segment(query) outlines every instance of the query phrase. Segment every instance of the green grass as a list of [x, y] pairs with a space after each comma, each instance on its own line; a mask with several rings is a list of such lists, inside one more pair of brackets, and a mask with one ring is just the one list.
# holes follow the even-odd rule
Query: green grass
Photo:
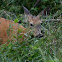
[[20, 43], [16, 41], [17, 42], [13, 43], [10, 42], [7, 47], [5, 44], [0, 46], [0, 62], [62, 62], [62, 21], [58, 21], [60, 22], [43, 22], [42, 27], [42, 29], [44, 33], [44, 37], [43, 37], [39, 39], [40, 38], [37, 38], [33, 37], [35, 38], [31, 38], [30, 34], [29, 36], [25, 38], [27, 40], [23, 40], [22, 43]]

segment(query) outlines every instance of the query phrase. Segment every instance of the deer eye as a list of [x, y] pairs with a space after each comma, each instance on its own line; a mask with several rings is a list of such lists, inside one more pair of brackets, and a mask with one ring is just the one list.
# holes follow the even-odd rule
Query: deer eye
[[30, 24], [30, 26], [35, 26], [32, 24]]
[[41, 25], [43, 24], [41, 23], [40, 23]]

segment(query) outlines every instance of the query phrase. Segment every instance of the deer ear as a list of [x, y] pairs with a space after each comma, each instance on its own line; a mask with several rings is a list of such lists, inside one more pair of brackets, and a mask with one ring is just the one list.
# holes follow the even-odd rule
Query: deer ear
[[43, 16], [44, 12], [44, 10], [40, 12], [37, 16], [38, 17]]
[[44, 11], [41, 11], [37, 16], [39, 19], [41, 15], [42, 17], [44, 13]]
[[46, 15], [46, 11], [48, 13], [50, 13], [50, 6], [49, 6], [43, 10], [37, 15], [38, 17], [41, 16]]
[[30, 15], [30, 11], [25, 7], [23, 5], [24, 12], [26, 15]]

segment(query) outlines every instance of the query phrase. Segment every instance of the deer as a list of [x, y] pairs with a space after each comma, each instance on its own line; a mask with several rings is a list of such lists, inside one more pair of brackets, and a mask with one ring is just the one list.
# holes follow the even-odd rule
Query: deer
[[[19, 28], [21, 31], [22, 34], [20, 34], [22, 36], [22, 41], [25, 36], [24, 34], [27, 33], [28, 31], [27, 31], [28, 29], [23, 27], [22, 25], [19, 24], [19, 23], [16, 23], [14, 21], [11, 20], [8, 20], [4, 18], [0, 18], [0, 43], [3, 44], [7, 43], [8, 40], [8, 38], [9, 40], [13, 40], [14, 38], [13, 34], [16, 36], [20, 33], [18, 32]], [[34, 37], [38, 37], [38, 38], [41, 38], [43, 36], [41, 32], [41, 24], [42, 24], [42, 21], [40, 20], [40, 16], [42, 16], [43, 15], [43, 11], [40, 12], [37, 16], [33, 16], [27, 8], [23, 6], [24, 12], [27, 16], [28, 17], [28, 20], [27, 21], [29, 23], [29, 31], [32, 31], [33, 30], [33, 35], [34, 35]], [[33, 30], [34, 29], [34, 30]], [[9, 33], [8, 33], [9, 32]]]

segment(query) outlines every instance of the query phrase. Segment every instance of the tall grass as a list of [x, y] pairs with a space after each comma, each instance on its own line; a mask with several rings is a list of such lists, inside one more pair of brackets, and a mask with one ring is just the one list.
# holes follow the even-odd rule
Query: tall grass
[[47, 22], [43, 21], [43, 22], [42, 26], [41, 26], [44, 33], [44, 37], [43, 37], [39, 39], [40, 38], [34, 38], [36, 37], [31, 38], [30, 34], [29, 36], [25, 38], [26, 39], [21, 42], [23, 43], [19, 43], [16, 39], [16, 42], [12, 43], [11, 41], [7, 46], [6, 44], [0, 45], [0, 62], [36, 62], [34, 61], [39, 62], [62, 62], [62, 20], [60, 21], [52, 21], [54, 22], [50, 21], [52, 22]]

